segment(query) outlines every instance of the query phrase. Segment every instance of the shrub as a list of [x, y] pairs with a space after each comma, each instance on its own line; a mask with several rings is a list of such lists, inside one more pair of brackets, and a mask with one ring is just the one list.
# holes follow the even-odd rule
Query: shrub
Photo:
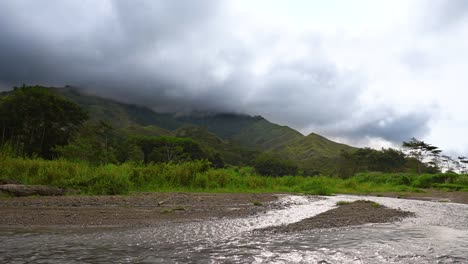
[[109, 171], [103, 170], [91, 179], [92, 184], [85, 188], [85, 190], [88, 194], [101, 195], [106, 195], [127, 194], [132, 186], [132, 184], [128, 177], [125, 173], [115, 173], [113, 170]]
[[331, 195], [331, 191], [329, 187], [325, 183], [325, 181], [321, 180], [317, 180], [313, 181], [309, 181], [300, 187], [305, 194], [316, 195]]

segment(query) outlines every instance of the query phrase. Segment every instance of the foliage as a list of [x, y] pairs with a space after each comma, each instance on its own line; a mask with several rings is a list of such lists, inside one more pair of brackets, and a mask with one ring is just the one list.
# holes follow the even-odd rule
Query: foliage
[[402, 146], [406, 151], [409, 157], [411, 157], [418, 161], [417, 166], [417, 171], [420, 175], [422, 172], [422, 166], [426, 161], [427, 157], [432, 157], [431, 164], [436, 167], [438, 166], [439, 154], [442, 152], [437, 147], [424, 142], [413, 137], [409, 142], [403, 142]]
[[16, 152], [28, 156], [39, 155], [45, 158], [52, 158], [55, 154], [53, 150], [54, 147], [67, 144], [70, 137], [76, 133], [81, 125], [87, 118], [87, 114], [76, 104], [63, 98], [51, 93], [46, 89], [38, 86], [30, 87], [24, 86], [16, 89], [0, 99], [0, 118], [1, 146], [9, 140]]
[[54, 187], [77, 189], [86, 194], [92, 194], [96, 195], [103, 194], [125, 194], [129, 192], [133, 185], [129, 178], [130, 174], [130, 166], [126, 165], [118, 166], [114, 165], [92, 166], [85, 162], [71, 162], [63, 159], [55, 160], [45, 160], [38, 158], [33, 159], [11, 158], [6, 158], [0, 161], [0, 179], [14, 180], [24, 184], [43, 185], [56, 186]]
[[344, 178], [350, 177], [359, 172], [375, 171], [384, 172], [402, 172], [406, 170], [406, 166], [407, 160], [404, 154], [400, 151], [390, 148], [386, 149], [384, 148], [380, 151], [369, 148], [362, 148], [350, 153], [351, 152], [342, 151], [337, 166], [337, 176]]
[[362, 183], [367, 183], [371, 182], [377, 184], [384, 184], [404, 186], [410, 186], [416, 188], [437, 188], [446, 187], [452, 185], [452, 188], [461, 190], [468, 189], [468, 175], [465, 174], [463, 175], [452, 173], [423, 174], [393, 173], [381, 173], [376, 172], [372, 173], [365, 173], [357, 174], [354, 178], [357, 182]]
[[[95, 165], [112, 163], [116, 163], [117, 161], [111, 141], [111, 137], [110, 133], [112, 129], [107, 123], [101, 121], [97, 123], [88, 123], [80, 129], [79, 133], [68, 145], [55, 147], [55, 149], [60, 156], [68, 160], [81, 161], [86, 161]], [[127, 149], [124, 151], [131, 151], [131, 149]]]
[[335, 204], [338, 206], [345, 205], [347, 205], [351, 203], [348, 201], [339, 201]]
[[[253, 166], [252, 162], [258, 155], [260, 151], [273, 152], [280, 157], [293, 160], [303, 171], [319, 171], [323, 173], [332, 171], [336, 164], [334, 158], [338, 157], [340, 149], [352, 152], [355, 148], [334, 142], [315, 134], [304, 136], [294, 129], [272, 123], [262, 117], [230, 113], [205, 113], [190, 115], [181, 115], [166, 113], [156, 113], [149, 108], [121, 103], [108, 99], [89, 95], [82, 93], [77, 89], [70, 87], [51, 89], [56, 93], [60, 94], [77, 103], [89, 112], [93, 121], [104, 120], [127, 136], [137, 135], [154, 136], [167, 136], [188, 137], [199, 143], [204, 151], [208, 147], [219, 153], [225, 163], [238, 166]], [[180, 130], [188, 126], [186, 125], [205, 129], [208, 133], [198, 133], [202, 130], [179, 135]], [[117, 158], [121, 162], [128, 159], [121, 159], [124, 155]], [[220, 139], [225, 142], [219, 142], [214, 138]]]
[[181, 138], [165, 136], [158, 137], [146, 136], [136, 136], [131, 139], [136, 145], [140, 147], [144, 157], [143, 161], [146, 165], [151, 162], [159, 163], [166, 162], [181, 162], [193, 160], [198, 160], [208, 158], [207, 154], [203, 152], [198, 143], [188, 138]]
[[347, 179], [321, 176], [313, 177], [294, 176], [274, 177], [257, 176], [251, 168], [240, 168], [236, 167], [217, 169], [211, 168], [209, 162], [205, 160], [200, 160], [181, 163], [163, 163], [146, 165], [137, 163], [127, 163], [119, 165], [110, 164], [95, 166], [85, 162], [73, 162], [62, 159], [56, 160], [44, 160], [39, 158], [29, 159], [5, 157], [0, 160], [0, 180], [15, 181], [26, 184], [39, 184], [80, 190], [84, 194], [125, 194], [132, 191], [189, 191], [232, 192], [288, 192], [327, 195], [335, 193], [364, 194], [374, 192], [391, 192], [418, 191], [418, 188], [438, 188], [444, 190], [455, 190], [468, 191], [468, 175], [448, 174], [425, 174], [389, 173], [362, 173]]
[[282, 160], [278, 158], [269, 155], [263, 154], [256, 159], [254, 163], [254, 167], [257, 173], [266, 176], [279, 176], [292, 175], [296, 175], [298, 171], [298, 167], [292, 161]]

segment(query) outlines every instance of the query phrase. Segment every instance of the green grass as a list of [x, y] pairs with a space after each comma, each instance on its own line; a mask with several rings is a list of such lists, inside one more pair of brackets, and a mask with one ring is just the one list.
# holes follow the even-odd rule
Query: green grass
[[350, 204], [350, 202], [346, 201], [339, 201], [335, 204], [338, 206], [346, 205]]
[[25, 184], [39, 184], [79, 190], [81, 194], [100, 195], [127, 194], [131, 192], [168, 192], [172, 191], [191, 192], [276, 192], [299, 193], [318, 195], [329, 195], [337, 193], [346, 194], [364, 194], [384, 192], [421, 192], [420, 188], [436, 188], [449, 191], [468, 191], [468, 175], [446, 174], [422, 175], [372, 173], [360, 174], [348, 179], [321, 176], [313, 177], [294, 176], [276, 177], [267, 177], [256, 175], [253, 169], [248, 167], [236, 167], [221, 169], [212, 169], [207, 161], [198, 161], [179, 164], [151, 164], [146, 166], [141, 164], [127, 163], [119, 165], [110, 165], [94, 166], [84, 162], [74, 162], [61, 159], [57, 160], [25, 159], [0, 156], [0, 180], [12, 180]]

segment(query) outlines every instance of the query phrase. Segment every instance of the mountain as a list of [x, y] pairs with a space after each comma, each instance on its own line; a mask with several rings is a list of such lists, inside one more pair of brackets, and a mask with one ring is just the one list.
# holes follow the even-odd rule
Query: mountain
[[171, 113], [158, 113], [147, 107], [123, 103], [108, 99], [83, 93], [75, 88], [67, 87], [65, 88], [51, 88], [52, 91], [74, 101], [88, 111], [92, 120], [103, 120], [109, 123], [114, 127], [127, 134], [150, 135], [158, 136], [169, 135], [193, 138], [205, 147], [210, 147], [221, 153], [227, 161], [244, 161], [252, 157], [252, 153], [261, 151], [271, 153], [278, 156], [296, 161], [302, 168], [328, 170], [338, 156], [341, 150], [352, 151], [356, 148], [335, 142], [315, 133], [305, 136], [290, 127], [272, 123], [260, 116], [251, 116], [242, 114], [226, 113], [198, 113], [187, 115], [183, 115]]
[[89, 113], [92, 120], [104, 120], [110, 124], [115, 128], [125, 128], [136, 125], [141, 126], [155, 126], [167, 130], [174, 130], [183, 125], [184, 124], [174, 118], [174, 114], [162, 113], [158, 113], [146, 107], [118, 102], [113, 100], [84, 93], [77, 88], [69, 87], [63, 88], [50, 88], [51, 91], [64, 97], [78, 104]]

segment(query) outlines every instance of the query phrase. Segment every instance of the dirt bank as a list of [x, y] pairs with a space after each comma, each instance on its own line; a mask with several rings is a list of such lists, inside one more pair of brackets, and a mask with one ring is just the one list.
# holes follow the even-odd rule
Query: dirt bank
[[365, 224], [370, 223], [383, 223], [396, 221], [404, 217], [413, 216], [413, 213], [394, 209], [391, 209], [381, 205], [368, 201], [360, 200], [362, 201], [357, 201], [347, 204], [341, 205], [334, 209], [325, 212], [310, 218], [305, 219], [299, 222], [283, 226], [271, 227], [256, 231], [279, 232], [294, 232], [320, 228], [331, 228]]
[[143, 193], [129, 196], [77, 196], [41, 197], [0, 198], [0, 226], [20, 227], [43, 226], [64, 226], [93, 227], [97, 226], [128, 227], [157, 226], [164, 222], [200, 221], [212, 218], [235, 217], [243, 217], [278, 208], [280, 206], [270, 202], [277, 200], [278, 196], [273, 194], [238, 194], [228, 193], [218, 194], [196, 193]]

